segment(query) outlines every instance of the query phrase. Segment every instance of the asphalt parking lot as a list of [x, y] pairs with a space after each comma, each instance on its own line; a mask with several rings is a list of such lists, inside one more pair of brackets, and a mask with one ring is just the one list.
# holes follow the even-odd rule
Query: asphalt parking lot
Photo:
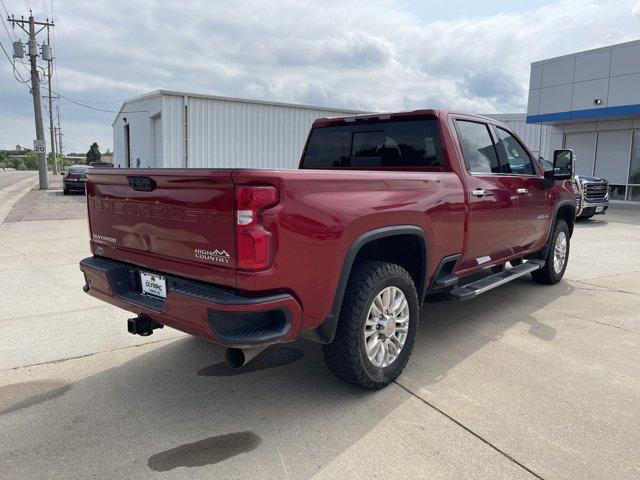
[[55, 190], [30, 192], [15, 202], [0, 222], [0, 474], [4, 478], [277, 478], [492, 478], [640, 478], [640, 208], [614, 206], [606, 216], [576, 225], [566, 278], [557, 286], [540, 286], [525, 278], [465, 303], [442, 301], [424, 306], [414, 355], [398, 381], [382, 391], [371, 393], [340, 383], [326, 368], [318, 345], [302, 341], [268, 350], [244, 370], [232, 371], [222, 364], [223, 349], [167, 328], [145, 339], [126, 333], [126, 313], [83, 294], [78, 261], [89, 254], [83, 195], [64, 196]]

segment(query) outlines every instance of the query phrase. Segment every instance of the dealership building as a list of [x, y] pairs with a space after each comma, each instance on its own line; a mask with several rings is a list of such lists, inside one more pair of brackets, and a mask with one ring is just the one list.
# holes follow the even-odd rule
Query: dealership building
[[547, 125], [547, 140], [542, 150], [544, 158], [550, 158], [553, 149], [570, 148], [576, 153], [576, 172], [581, 175], [593, 175], [607, 179], [610, 185], [610, 198], [614, 201], [640, 202], [640, 41], [633, 41], [535, 62], [531, 65], [529, 94], [526, 121], [529, 129]]

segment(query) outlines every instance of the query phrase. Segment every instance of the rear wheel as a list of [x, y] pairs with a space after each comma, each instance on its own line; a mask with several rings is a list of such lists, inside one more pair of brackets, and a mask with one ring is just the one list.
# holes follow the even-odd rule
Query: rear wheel
[[546, 284], [557, 284], [562, 278], [566, 269], [569, 256], [570, 246], [570, 238], [569, 229], [565, 220], [557, 219], [550, 241], [550, 247], [547, 254], [544, 267], [531, 273], [532, 277], [536, 282]]
[[355, 267], [349, 280], [342, 307], [334, 341], [323, 346], [324, 356], [331, 371], [341, 379], [349, 383], [373, 390], [383, 388], [397, 378], [405, 366], [413, 348], [418, 321], [418, 300], [415, 286], [409, 273], [398, 265], [376, 261], [367, 261]]
[[64, 187], [63, 190], [63, 194], [65, 195], [69, 195], [69, 189], [66, 187]]

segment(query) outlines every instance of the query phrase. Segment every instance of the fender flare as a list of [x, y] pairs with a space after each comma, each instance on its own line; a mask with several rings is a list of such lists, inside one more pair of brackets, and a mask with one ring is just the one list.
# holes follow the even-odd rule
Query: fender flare
[[569, 206], [573, 209], [575, 218], [576, 206], [575, 201], [571, 200], [563, 200], [554, 205], [553, 218], [550, 224], [550, 228], [547, 234], [547, 238], [543, 248], [539, 252], [536, 257], [541, 259], [545, 259], [547, 257], [550, 246], [551, 237], [555, 227], [558, 216], [558, 213], [561, 208], [565, 206]]
[[331, 309], [324, 322], [315, 330], [307, 332], [304, 336], [321, 343], [330, 343], [334, 339], [341, 308], [346, 288], [356, 256], [363, 247], [373, 241], [383, 238], [404, 235], [416, 236], [421, 241], [423, 254], [422, 263], [424, 275], [420, 285], [416, 285], [419, 300], [424, 298], [426, 283], [428, 242], [426, 234], [421, 227], [414, 225], [397, 225], [375, 229], [361, 234], [352, 242], [344, 259]]

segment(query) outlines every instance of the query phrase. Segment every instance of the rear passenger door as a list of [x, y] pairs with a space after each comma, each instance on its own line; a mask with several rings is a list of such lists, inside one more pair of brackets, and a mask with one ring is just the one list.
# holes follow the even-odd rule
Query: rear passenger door
[[505, 257], [513, 253], [515, 242], [516, 204], [515, 183], [517, 179], [503, 174], [491, 128], [487, 123], [459, 118], [455, 122], [459, 142], [467, 169], [466, 179], [469, 203], [469, 219], [466, 250], [460, 265], [461, 270], [473, 268]]
[[529, 152], [523, 144], [509, 131], [499, 126], [494, 126], [497, 142], [497, 149], [500, 162], [503, 167], [503, 173], [512, 177], [517, 197], [516, 203], [517, 211], [517, 217], [515, 233], [515, 252], [529, 250], [541, 244], [546, 238], [546, 234], [550, 220], [548, 206], [548, 191], [542, 188], [542, 176], [537, 170]]

